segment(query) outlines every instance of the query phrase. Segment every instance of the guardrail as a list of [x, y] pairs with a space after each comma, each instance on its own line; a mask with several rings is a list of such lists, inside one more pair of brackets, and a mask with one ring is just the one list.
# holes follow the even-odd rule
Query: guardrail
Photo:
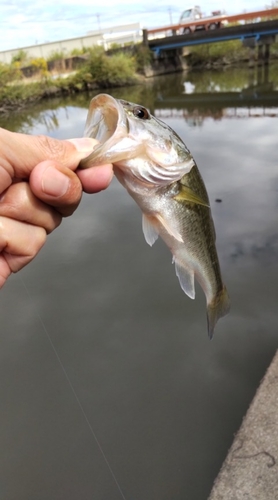
[[217, 16], [209, 17], [187, 23], [181, 23], [169, 25], [158, 28], [148, 29], [147, 31], [148, 35], [151, 35], [170, 31], [172, 32], [176, 32], [181, 30], [185, 27], [196, 26], [202, 25], [206, 22], [212, 21], [217, 22], [222, 22], [233, 23], [241, 21], [248, 21], [260, 18], [260, 20], [270, 18], [268, 17], [278, 16], [278, 7], [276, 8], [266, 9], [262, 10], [242, 13], [233, 15], [228, 15], [224, 14]]

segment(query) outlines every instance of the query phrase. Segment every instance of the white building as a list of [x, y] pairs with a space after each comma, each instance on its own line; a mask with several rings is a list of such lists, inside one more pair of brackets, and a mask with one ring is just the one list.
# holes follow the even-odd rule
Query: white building
[[20, 47], [16, 49], [0, 51], [0, 62], [9, 64], [12, 60], [13, 56], [17, 54], [20, 49], [25, 51], [31, 59], [41, 57], [47, 59], [55, 52], [63, 52], [65, 56], [69, 56], [73, 49], [81, 49], [95, 45], [102, 46], [107, 50], [113, 43], [122, 44], [133, 42], [133, 43], [142, 42], [142, 31], [140, 27], [140, 23], [132, 23], [132, 24], [117, 26], [97, 31], [93, 31], [82, 37], [71, 38], [54, 42], [49, 42], [32, 46]]

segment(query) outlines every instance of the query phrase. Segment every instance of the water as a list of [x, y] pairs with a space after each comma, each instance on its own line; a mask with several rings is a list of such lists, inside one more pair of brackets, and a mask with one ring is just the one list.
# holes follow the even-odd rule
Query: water
[[[145, 85], [111, 92], [114, 96], [145, 104], [179, 133], [193, 153], [207, 186], [217, 233], [217, 245], [223, 276], [232, 300], [232, 312], [218, 323], [213, 341], [208, 340], [206, 330], [205, 298], [198, 286], [196, 301], [190, 301], [180, 289], [168, 251], [160, 241], [151, 249], [145, 242], [141, 230], [141, 215], [133, 201], [115, 180], [107, 191], [93, 196], [85, 195], [77, 212], [49, 237], [46, 245], [34, 262], [12, 278], [1, 292], [0, 383], [1, 416], [0, 423], [0, 488], [2, 500], [73, 500], [77, 499], [112, 500], [206, 500], [224, 458], [259, 383], [277, 348], [278, 246], [277, 214], [278, 196], [277, 144], [278, 84], [277, 69], [271, 65], [268, 74], [240, 70], [172, 75], [155, 79]], [[3, 119], [1, 125], [11, 129], [65, 138], [82, 136], [90, 95], [81, 95], [73, 98], [52, 100]]]

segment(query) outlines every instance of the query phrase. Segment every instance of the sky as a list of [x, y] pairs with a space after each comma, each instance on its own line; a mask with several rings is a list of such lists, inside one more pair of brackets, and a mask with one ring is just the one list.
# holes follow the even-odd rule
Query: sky
[[[44, 2], [36, 0], [0, 0], [0, 51], [33, 45], [50, 41], [54, 41], [86, 35], [90, 31], [97, 31], [101, 29], [134, 22], [140, 22], [142, 28], [151, 28], [178, 22], [181, 12], [196, 3], [177, 0], [161, 0], [157, 1], [141, 0], [101, 0], [101, 2], [93, 2], [93, 0], [48, 0]], [[211, 11], [221, 9], [230, 14], [240, 13], [244, 11], [260, 10], [271, 3], [263, 0], [212, 0], [202, 0], [199, 4], [203, 13], [208, 15]]]

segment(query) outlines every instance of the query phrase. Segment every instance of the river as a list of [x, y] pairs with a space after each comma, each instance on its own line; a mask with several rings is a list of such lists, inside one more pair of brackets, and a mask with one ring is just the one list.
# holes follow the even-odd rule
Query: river
[[[93, 196], [85, 195], [77, 212], [49, 236], [47, 243], [35, 260], [17, 275], [13, 275], [1, 292], [0, 381], [1, 418], [0, 423], [0, 500], [206, 500], [216, 476], [257, 387], [277, 348], [278, 336], [277, 300], [278, 296], [278, 170], [277, 141], [278, 119], [278, 70], [272, 64], [268, 69], [234, 69], [185, 73], [157, 77], [143, 85], [109, 91], [112, 95], [145, 105], [166, 122], [182, 137], [194, 156], [207, 187], [217, 234], [217, 246], [223, 277], [233, 303], [230, 314], [218, 322], [212, 342], [207, 337], [205, 302], [202, 290], [197, 286], [197, 298], [192, 302], [180, 289], [168, 249], [159, 240], [151, 249], [143, 240], [140, 210], [115, 179], [106, 191]], [[49, 100], [0, 120], [0, 125], [9, 129], [32, 133], [45, 133], [58, 138], [82, 137], [90, 97], [94, 95], [81, 94], [74, 97]]]

